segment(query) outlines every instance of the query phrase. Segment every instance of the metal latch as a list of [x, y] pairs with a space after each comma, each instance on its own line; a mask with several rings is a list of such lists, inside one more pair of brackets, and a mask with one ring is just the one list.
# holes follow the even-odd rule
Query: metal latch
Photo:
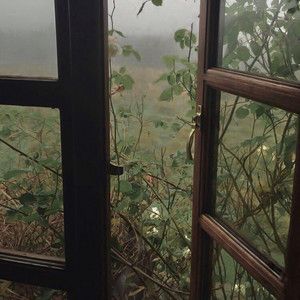
[[116, 165], [112, 163], [110, 163], [109, 167], [109, 171], [110, 175], [120, 176], [121, 175], [124, 173], [124, 167]]
[[186, 151], [187, 159], [190, 160], [194, 160], [192, 152], [192, 148], [194, 143], [195, 132], [196, 128], [200, 128], [201, 124], [201, 108], [200, 106], [199, 112], [192, 118], [193, 122], [192, 129], [189, 135], [189, 137], [186, 146]]

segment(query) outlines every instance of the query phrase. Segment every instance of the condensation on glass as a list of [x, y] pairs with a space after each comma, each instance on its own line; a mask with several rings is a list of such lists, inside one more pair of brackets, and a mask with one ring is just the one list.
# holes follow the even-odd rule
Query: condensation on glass
[[291, 81], [300, 81], [300, 14], [298, 1], [290, 0], [259, 0], [255, 1], [233, 0], [222, 0], [220, 10], [220, 45], [221, 49], [219, 65], [226, 68]]
[[58, 109], [28, 107], [6, 106], [2, 105], [0, 109], [0, 249], [19, 251], [49, 256], [64, 257], [64, 222], [62, 176], [61, 155], [60, 120]]
[[20, 300], [18, 299], [26, 300], [36, 300], [40, 299], [47, 300], [67, 300], [67, 293], [63, 291], [55, 290], [47, 288], [24, 284], [12, 282], [0, 279], [0, 300]]
[[213, 257], [212, 287], [211, 296], [211, 300], [237, 299], [258, 300], [275, 300], [276, 298], [265, 288], [259, 283], [239, 264], [224, 250], [219, 246], [215, 244], [214, 248]]
[[239, 233], [258, 250], [279, 265], [284, 266], [284, 258], [286, 251], [291, 209], [297, 135], [298, 115], [247, 99], [222, 92], [220, 103], [220, 113], [217, 174], [217, 186], [216, 215]]
[[51, 78], [58, 78], [55, 20], [54, 0], [0, 0], [0, 76]]
[[[112, 238], [112, 264], [113, 294], [116, 299], [124, 299], [128, 296], [151, 299], [188, 299], [189, 295], [191, 249], [192, 189], [193, 164], [186, 156], [186, 142], [192, 127], [192, 116], [195, 110], [198, 17], [200, 4], [198, 0], [181, 0], [163, 1], [162, 6], [158, 5], [160, 1], [146, 1], [144, 5], [137, 0], [119, 1], [109, 2], [109, 55], [111, 94], [111, 158], [116, 164], [127, 165], [125, 174], [119, 178], [111, 176], [111, 194], [112, 216], [111, 228]], [[132, 274], [120, 256], [138, 267], [143, 273]], [[144, 273], [167, 285], [162, 286], [145, 278]]]

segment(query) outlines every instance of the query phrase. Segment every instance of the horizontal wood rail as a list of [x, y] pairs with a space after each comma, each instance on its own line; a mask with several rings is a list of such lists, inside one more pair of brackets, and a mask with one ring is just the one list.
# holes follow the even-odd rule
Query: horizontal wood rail
[[284, 285], [279, 275], [274, 272], [269, 266], [256, 255], [248, 249], [224, 227], [212, 217], [207, 215], [202, 215], [200, 218], [200, 224], [203, 230], [215, 241], [231, 255], [241, 266], [245, 268], [250, 275], [264, 286], [275, 296], [281, 299], [283, 294], [284, 289]]
[[12, 105], [31, 106], [59, 108], [63, 106], [62, 90], [58, 81], [42, 79], [44, 80], [40, 81], [30, 78], [0, 78], [0, 105], [4, 104], [7, 105]]
[[8, 249], [0, 249], [0, 259], [8, 259], [13, 258], [14, 260], [18, 259], [21, 263], [36, 263], [36, 264], [59, 269], [63, 269], [65, 264], [65, 259], [60, 257], [56, 257], [43, 255], [32, 253], [25, 252], [12, 250]]
[[210, 86], [216, 89], [237, 95], [254, 100], [286, 110], [295, 113], [300, 113], [300, 85], [287, 82], [281, 81], [276, 81], [268, 78], [246, 74], [231, 71], [219, 68], [213, 68], [208, 70], [204, 75], [200, 76]]
[[52, 257], [48, 257], [39, 255], [1, 249], [0, 254], [0, 261], [1, 279], [28, 284], [40, 286], [45, 286], [50, 288], [67, 290], [68, 286], [64, 259]]

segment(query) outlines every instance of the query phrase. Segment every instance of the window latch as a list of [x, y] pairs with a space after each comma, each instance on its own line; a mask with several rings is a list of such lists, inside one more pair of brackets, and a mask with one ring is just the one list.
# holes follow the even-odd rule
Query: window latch
[[194, 158], [192, 153], [192, 149], [194, 142], [195, 132], [196, 128], [200, 128], [201, 122], [201, 108], [200, 106], [200, 111], [192, 118], [193, 122], [192, 129], [189, 135], [188, 142], [187, 140], [186, 146], [186, 150], [187, 160], [192, 160], [193, 162]]
[[124, 168], [123, 166], [119, 166], [112, 163], [110, 163], [109, 168], [109, 174], [112, 175], [119, 176], [123, 174], [124, 172]]

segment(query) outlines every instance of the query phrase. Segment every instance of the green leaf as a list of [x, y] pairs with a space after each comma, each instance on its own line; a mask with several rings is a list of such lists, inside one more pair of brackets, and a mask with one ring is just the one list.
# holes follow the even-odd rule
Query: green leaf
[[121, 67], [119, 71], [120, 74], [124, 74], [126, 71], [126, 67]]
[[189, 88], [192, 83], [193, 82], [192, 77], [189, 72], [186, 72], [183, 76], [183, 82], [186, 87]]
[[161, 120], [156, 120], [158, 121], [154, 121], [155, 128], [156, 128], [160, 127], [165, 129], [166, 128], [168, 127], [167, 123]]
[[182, 40], [185, 36], [187, 30], [185, 29], [180, 29], [176, 31], [174, 35], [174, 37], [175, 41], [180, 42], [180, 40]]
[[126, 193], [124, 194], [132, 192], [133, 188], [132, 190], [132, 184], [129, 182], [125, 180], [121, 180], [120, 183], [120, 192], [122, 193]]
[[270, 136], [257, 136], [251, 139], [248, 139], [244, 140], [241, 144], [242, 147], [245, 147], [259, 145], [263, 144], [267, 139], [269, 139]]
[[168, 55], [167, 56], [163, 56], [163, 61], [168, 68], [173, 68], [175, 64], [175, 62], [177, 58], [176, 56]]
[[173, 88], [173, 93], [178, 96], [179, 95], [181, 95], [183, 91], [183, 87], [182, 86], [177, 84], [178, 85], [175, 85], [171, 88]]
[[122, 77], [122, 83], [124, 86], [124, 88], [129, 90], [132, 89], [133, 83], [134, 85], [134, 81], [130, 75], [126, 74]]
[[170, 85], [172, 85], [176, 84], [176, 75], [173, 73], [167, 76], [167, 80]]
[[141, 59], [141, 57], [139, 53], [130, 45], [124, 45], [122, 48], [122, 52], [123, 56], [127, 57], [131, 55], [133, 55], [139, 62]]
[[118, 34], [120, 36], [125, 38], [125, 36], [121, 31], [115, 30], [113, 31]]
[[159, 98], [160, 101], [169, 101], [173, 99], [173, 92], [172, 88], [168, 88], [164, 90], [161, 94]]
[[177, 132], [181, 129], [181, 125], [178, 123], [172, 123], [171, 128], [173, 131]]
[[29, 215], [33, 212], [33, 208], [31, 206], [25, 205], [23, 206], [19, 209], [20, 213], [25, 213], [23, 214]]
[[247, 117], [249, 115], [249, 111], [248, 109], [243, 107], [239, 107], [236, 111], [236, 115], [239, 119], [243, 119]]
[[33, 194], [29, 193], [25, 193], [21, 195], [18, 199], [19, 200], [21, 204], [26, 205], [28, 205], [36, 203], [37, 199], [36, 198]]
[[248, 48], [244, 46], [241, 46], [237, 48], [236, 52], [239, 59], [243, 61], [247, 61], [250, 57], [250, 53]]
[[162, 6], [163, 2], [163, 0], [152, 0], [152, 3], [156, 6]]
[[48, 225], [46, 224], [45, 223], [41, 218], [41, 217], [38, 213], [34, 213], [28, 216], [26, 216], [22, 218], [25, 222], [30, 223], [35, 222], [33, 221], [37, 221], [43, 225]]
[[133, 183], [132, 186], [132, 191], [128, 194], [130, 195], [128, 195], [131, 200], [136, 200], [140, 199], [143, 194], [143, 191], [140, 185], [136, 183]]

